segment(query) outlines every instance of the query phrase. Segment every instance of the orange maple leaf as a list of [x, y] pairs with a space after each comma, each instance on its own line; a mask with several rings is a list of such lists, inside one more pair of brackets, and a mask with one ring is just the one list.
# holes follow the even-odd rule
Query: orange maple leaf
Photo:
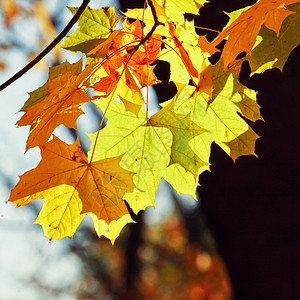
[[[126, 192], [132, 192], [135, 186], [133, 182], [133, 177], [134, 173], [123, 169], [119, 165], [122, 156], [114, 157], [89, 163], [80, 147], [79, 140], [70, 145], [65, 143], [54, 136], [52, 140], [40, 148], [42, 158], [40, 163], [35, 169], [31, 170], [20, 176], [20, 180], [11, 193], [9, 200], [14, 203], [19, 207], [39, 198], [45, 199], [45, 203], [36, 222], [42, 226], [46, 235], [51, 239], [59, 239], [66, 236], [73, 236], [83, 217], [88, 213], [94, 214], [96, 217], [95, 227], [99, 235], [108, 235], [107, 230], [118, 227], [118, 221], [121, 220], [118, 233], [109, 236], [113, 241], [118, 235], [124, 224], [124, 216], [126, 220], [125, 224], [132, 221], [126, 206], [122, 198]], [[97, 228], [99, 222], [102, 222], [102, 228]]]
[[110, 67], [105, 69], [109, 75], [109, 76], [100, 77], [100, 81], [96, 82], [92, 87], [97, 92], [97, 96], [94, 96], [93, 99], [98, 99], [99, 103], [106, 103], [107, 106], [113, 100], [119, 97], [123, 102], [127, 110], [128, 110], [136, 114], [140, 111], [140, 106], [144, 104], [144, 100], [141, 92], [141, 88], [159, 83], [160, 82], [156, 77], [153, 70], [155, 66], [143, 65], [137, 65], [136, 64], [134, 68], [128, 65], [122, 75], [117, 71]]
[[137, 83], [137, 79], [132, 75], [132, 69], [129, 69], [128, 65], [127, 68], [123, 69], [121, 67], [119, 71], [114, 70], [109, 67], [108, 72], [109, 76], [101, 77], [99, 81], [91, 87], [96, 91], [100, 93], [96, 96], [92, 98], [95, 99], [100, 97], [100, 101], [104, 103], [105, 102], [108, 104], [113, 100], [119, 97], [121, 99], [134, 104], [140, 106], [144, 104], [144, 100], [141, 91], [142, 86]]
[[96, 74], [100, 80], [92, 86], [97, 95], [92, 99], [99, 99], [100, 103], [105, 103], [107, 107], [111, 101], [117, 98], [121, 99], [128, 110], [136, 114], [139, 110], [141, 105], [145, 104], [141, 89], [147, 86], [153, 85], [160, 82], [156, 77], [153, 71], [154, 67], [149, 65], [157, 60], [161, 52], [162, 38], [160, 35], [153, 35], [146, 40], [142, 40], [145, 38], [141, 22], [137, 20], [130, 24], [127, 19], [123, 22], [124, 32], [118, 31], [112, 40], [103, 46], [98, 46], [90, 52], [103, 59], [101, 66], [102, 68]]
[[161, 36], [155, 34], [143, 44], [139, 46], [140, 47], [133, 52], [127, 53], [128, 49], [130, 50], [134, 47], [138, 45], [141, 40], [145, 37], [143, 33], [141, 22], [138, 20], [130, 24], [127, 19], [123, 22], [124, 32], [122, 35], [117, 35], [120, 37], [119, 46], [127, 46], [123, 50], [119, 55], [123, 56], [123, 63], [131, 65], [139, 65], [150, 64], [156, 60], [157, 60], [161, 50]]
[[119, 72], [114, 69], [109, 65], [104, 65], [104, 68], [108, 76], [101, 77], [99, 81], [97, 82], [92, 86], [90, 86], [100, 93], [99, 95], [107, 97], [109, 96], [111, 92], [113, 92], [116, 87], [117, 84], [120, 79], [121, 76]]
[[154, 70], [155, 66], [154, 66], [146, 64], [144, 65], [135, 65], [133, 69], [131, 66], [128, 67], [141, 86], [142, 87], [150, 86], [161, 82], [162, 81], [158, 80], [154, 73]]
[[137, 20], [130, 24], [127, 19], [123, 22], [124, 32], [118, 31], [114, 31], [113, 39], [111, 39], [104, 45], [101, 44], [89, 52], [88, 55], [93, 54], [97, 57], [108, 58], [103, 65], [106, 68], [119, 69], [123, 65], [139, 65], [150, 64], [156, 60], [157, 60], [161, 51], [161, 35], [152, 35], [151, 38], [146, 41], [136, 49], [135, 49], [144, 37], [143, 30], [140, 20]]
[[248, 9], [242, 12], [240, 16], [220, 33], [212, 43], [212, 46], [217, 46], [224, 38], [229, 37], [222, 52], [222, 57], [224, 61], [224, 68], [226, 68], [231, 61], [235, 60], [236, 56], [244, 51], [250, 54], [255, 42], [260, 29], [263, 24], [270, 29], [275, 31], [278, 37], [281, 24], [286, 17], [294, 12], [285, 9], [284, 4], [288, 5], [300, 1], [298, 0], [260, 0]]
[[93, 67], [91, 63], [87, 68], [85, 68], [78, 76], [68, 71], [52, 80], [49, 80], [47, 87], [47, 91], [49, 94], [46, 98], [34, 105], [26, 109], [26, 112], [16, 124], [19, 126], [31, 125], [31, 131], [27, 140], [26, 151], [31, 148], [45, 144], [50, 137], [56, 127], [57, 127], [61, 124], [71, 128], [77, 128], [76, 123], [77, 118], [84, 113], [80, 107], [82, 104], [91, 100], [85, 91], [81, 90], [81, 86], [91, 73]]

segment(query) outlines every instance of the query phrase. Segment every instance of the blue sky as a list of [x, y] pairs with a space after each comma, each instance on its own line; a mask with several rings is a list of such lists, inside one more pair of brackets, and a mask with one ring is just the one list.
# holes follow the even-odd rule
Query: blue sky
[[[24, 154], [28, 131], [27, 127], [17, 128], [15, 124], [21, 116], [18, 112], [28, 97], [27, 92], [35, 90], [45, 82], [47, 73], [44, 69], [36, 67], [0, 93], [0, 101], [1, 105], [0, 116], [1, 121], [0, 132], [0, 239], [0, 283], [1, 299], [9, 300], [18, 299], [60, 299], [67, 300], [76, 298], [72, 294], [72, 290], [76, 290], [77, 282], [80, 278], [80, 261], [74, 254], [70, 254], [67, 250], [69, 239], [49, 242], [39, 225], [32, 225], [36, 217], [36, 212], [26, 206], [16, 209], [14, 204], [6, 202], [9, 197], [10, 191], [7, 185], [8, 180], [13, 186], [18, 180], [18, 176], [36, 166], [40, 159], [39, 149], [35, 148]], [[0, 53], [7, 64], [7, 70], [0, 72], [0, 82], [2, 83], [27, 63], [27, 56], [20, 51], [14, 50]], [[19, 25], [20, 38], [23, 43], [27, 43], [34, 47], [36, 31], [34, 23], [27, 20]], [[50, 287], [57, 288], [69, 287], [69, 293], [65, 294], [53, 295], [49, 291], [38, 288], [35, 279], [39, 280]], [[67, 8], [63, 13], [65, 14], [65, 23], [69, 22], [71, 15]], [[79, 6], [81, 1], [65, 1], [71, 6]], [[48, 1], [50, 10], [54, 7], [57, 1]], [[91, 1], [91, 5], [95, 7], [95, 3], [101, 6], [101, 1]], [[5, 27], [0, 25], [0, 34], [4, 35]], [[64, 131], [59, 128], [58, 133], [68, 138]], [[68, 60], [77, 60], [66, 53]], [[42, 200], [36, 200], [38, 206], [42, 206]], [[105, 5], [111, 5], [111, 1], [105, 1]]]

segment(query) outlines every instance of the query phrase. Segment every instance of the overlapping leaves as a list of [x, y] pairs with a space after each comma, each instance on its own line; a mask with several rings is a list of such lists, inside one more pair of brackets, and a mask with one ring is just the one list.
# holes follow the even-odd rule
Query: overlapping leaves
[[[253, 154], [257, 136], [244, 119], [255, 121], [261, 118], [255, 92], [242, 85], [238, 80], [242, 60], [235, 60], [237, 54], [246, 51], [254, 73], [276, 65], [282, 67], [289, 53], [300, 41], [298, 34], [292, 38], [292, 31], [300, 32], [298, 3], [290, 6], [290, 12], [284, 6], [298, 1], [281, 1], [261, 0], [251, 7], [231, 13], [229, 24], [212, 43], [196, 34], [193, 23], [185, 20], [184, 13], [196, 14], [205, 1], [167, 1], [151, 0], [145, 10], [135, 9], [126, 12], [125, 17], [136, 19], [133, 23], [125, 19], [122, 30], [114, 30], [120, 18], [115, 15], [114, 8], [86, 9], [78, 21], [79, 28], [63, 41], [60, 47], [76, 52], [85, 53], [87, 65], [83, 70], [81, 60], [74, 64], [65, 63], [50, 69], [48, 82], [32, 93], [21, 110], [25, 113], [18, 122], [18, 126], [31, 125], [26, 150], [36, 146], [40, 146], [42, 157], [40, 164], [34, 169], [22, 175], [9, 200], [20, 206], [38, 198], [46, 199], [36, 223], [42, 224], [45, 234], [51, 239], [58, 239], [67, 236], [73, 236], [83, 217], [91, 214], [98, 236], [104, 235], [114, 241], [123, 227], [132, 220], [125, 204], [125, 200], [135, 213], [155, 204], [156, 189], [163, 177], [180, 193], [195, 194], [199, 174], [209, 169], [210, 146], [213, 141], [235, 160], [238, 156]], [[79, 140], [70, 146], [51, 134], [59, 124], [76, 129], [76, 120], [83, 113], [80, 106], [93, 99], [108, 121], [105, 127], [89, 135], [92, 143], [87, 158], [81, 150]], [[177, 86], [177, 94], [170, 100], [162, 104], [162, 109], [151, 117], [149, 111], [149, 97], [144, 98], [142, 89], [158, 83], [152, 63], [157, 60], [169, 61], [171, 68], [170, 80]], [[212, 66], [207, 58], [217, 51], [216, 45], [224, 39], [228, 39], [219, 62]], [[91, 98], [85, 93], [90, 86], [95, 93]], [[72, 14], [76, 13], [77, 8], [70, 8]], [[292, 45], [288, 46], [286, 42], [292, 39]], [[271, 49], [272, 42], [277, 45]]]

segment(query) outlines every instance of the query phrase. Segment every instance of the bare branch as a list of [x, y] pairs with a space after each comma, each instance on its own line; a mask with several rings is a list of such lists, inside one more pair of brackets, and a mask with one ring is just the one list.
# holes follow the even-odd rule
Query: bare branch
[[1, 85], [0, 86], [0, 91], [1, 91], [7, 87], [15, 81], [22, 76], [28, 71], [35, 65], [45, 56], [62, 40], [77, 21], [87, 6], [90, 1], [91, 0], [84, 0], [82, 4], [76, 13], [70, 21], [57, 37], [36, 57], [24, 67], [5, 82]]

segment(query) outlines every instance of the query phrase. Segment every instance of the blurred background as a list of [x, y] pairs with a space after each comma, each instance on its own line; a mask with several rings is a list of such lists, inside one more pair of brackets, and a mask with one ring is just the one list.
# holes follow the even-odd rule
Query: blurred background
[[[198, 201], [188, 196], [180, 196], [165, 182], [161, 182], [157, 193], [155, 209], [151, 207], [133, 217], [136, 223], [127, 225], [121, 233], [114, 246], [105, 238], [100, 239], [96, 236], [91, 220], [86, 217], [78, 229], [73, 239], [67, 238], [49, 243], [39, 225], [32, 225], [40, 211], [43, 201], [37, 200], [23, 207], [16, 209], [12, 203], [6, 203], [11, 190], [18, 181], [18, 176], [36, 166], [40, 159], [39, 149], [34, 148], [24, 155], [28, 128], [16, 128], [15, 124], [21, 116], [18, 112], [29, 96], [28, 92], [35, 90], [46, 82], [49, 68], [65, 61], [76, 62], [80, 56], [56, 48], [36, 66], [10, 86], [0, 93], [1, 110], [0, 147], [0, 299], [10, 300], [17, 299], [58, 299], [62, 300], [81, 299], [152, 299], [231, 300], [231, 287], [224, 263], [218, 253], [212, 234], [208, 228]], [[2, 83], [21, 68], [51, 42], [72, 17], [66, 6], [80, 6], [82, 1], [68, 0], [0, 0], [0, 83]], [[89, 141], [83, 137], [83, 132], [96, 132], [101, 118], [92, 103], [83, 105], [85, 114], [78, 119], [78, 131], [69, 130], [61, 125], [54, 133], [69, 143], [73, 143], [77, 135], [81, 135], [85, 148], [89, 147]], [[142, 1], [112, 1], [92, 0], [89, 5], [94, 8], [105, 6], [115, 6], [117, 11], [124, 11], [130, 6], [144, 5]], [[168, 79], [163, 79], [164, 83], [151, 90], [151, 97], [156, 101], [156, 91], [160, 94], [160, 102], [171, 98], [175, 87], [168, 83]], [[168, 66], [161, 64], [167, 71]]]

